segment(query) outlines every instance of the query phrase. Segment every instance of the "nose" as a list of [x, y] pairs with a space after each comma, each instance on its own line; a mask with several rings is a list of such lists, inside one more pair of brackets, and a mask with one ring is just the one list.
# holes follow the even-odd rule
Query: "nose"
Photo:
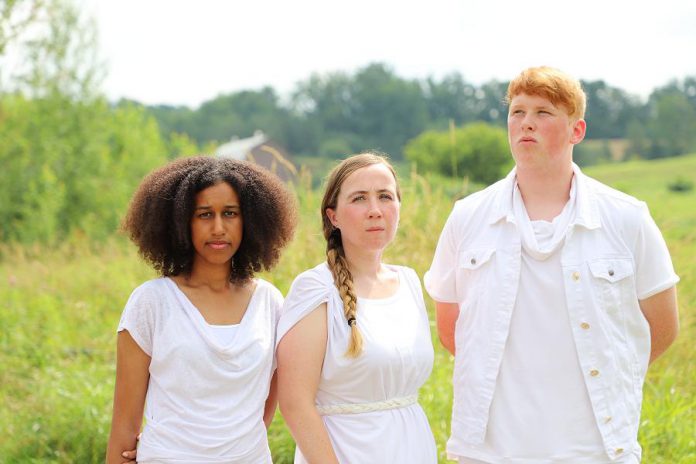
[[522, 120], [522, 128], [525, 130], [534, 130], [535, 126], [534, 119], [533, 121], [533, 117], [530, 113], [526, 113]]
[[216, 215], [214, 219], [213, 226], [213, 231], [212, 231], [214, 235], [222, 235], [224, 232], [224, 224], [223, 219], [221, 215]]
[[375, 198], [370, 199], [368, 214], [368, 218], [378, 218], [382, 216], [380, 206], [378, 200]]

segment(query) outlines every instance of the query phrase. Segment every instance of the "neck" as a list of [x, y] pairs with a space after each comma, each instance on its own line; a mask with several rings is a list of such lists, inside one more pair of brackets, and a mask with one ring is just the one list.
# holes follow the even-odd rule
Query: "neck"
[[382, 256], [383, 250], [376, 251], [366, 250], [361, 250], [344, 246], [345, 257], [352, 275], [354, 279], [361, 277], [377, 277], [382, 267]]
[[537, 168], [531, 169], [517, 168], [516, 173], [517, 182], [528, 214], [531, 220], [545, 220], [550, 221], [560, 213], [567, 202], [569, 198], [573, 172], [572, 165], [569, 163], [558, 167], [541, 170]]
[[203, 286], [208, 287], [214, 290], [222, 290], [228, 288], [231, 284], [229, 279], [230, 275], [230, 267], [229, 262], [219, 265], [212, 265], [194, 260], [191, 272], [186, 278], [187, 284], [195, 287], [199, 287]]

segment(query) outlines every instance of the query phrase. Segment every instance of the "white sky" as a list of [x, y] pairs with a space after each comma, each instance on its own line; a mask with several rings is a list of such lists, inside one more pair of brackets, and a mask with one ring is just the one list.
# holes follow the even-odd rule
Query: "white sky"
[[102, 88], [110, 99], [129, 98], [149, 104], [185, 104], [193, 107], [220, 94], [270, 85], [282, 95], [290, 94], [296, 83], [309, 77], [312, 72], [353, 71], [375, 61], [388, 63], [401, 78], [441, 77], [456, 70], [464, 79], [477, 85], [492, 79], [509, 80], [525, 67], [545, 64], [558, 67], [584, 80], [604, 79], [608, 83], [644, 97], [654, 88], [674, 79], [696, 74], [696, 2], [689, 0], [589, 0], [579, 1], [557, 0], [355, 0], [338, 2], [330, 0], [168, 0], [79, 0], [96, 17], [100, 34], [101, 56], [107, 64], [107, 77]]

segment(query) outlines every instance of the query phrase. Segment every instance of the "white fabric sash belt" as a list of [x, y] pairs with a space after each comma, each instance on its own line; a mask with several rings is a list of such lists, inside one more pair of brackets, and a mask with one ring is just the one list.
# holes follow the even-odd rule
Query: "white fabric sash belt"
[[324, 405], [316, 405], [317, 409], [320, 415], [347, 414], [353, 414], [370, 412], [393, 409], [409, 406], [416, 403], [418, 399], [418, 394], [389, 399], [384, 401], [361, 403], [344, 403]]

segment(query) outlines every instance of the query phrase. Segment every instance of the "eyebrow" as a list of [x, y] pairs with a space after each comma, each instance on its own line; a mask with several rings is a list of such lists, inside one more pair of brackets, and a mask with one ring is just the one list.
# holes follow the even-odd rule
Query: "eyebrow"
[[[535, 110], [546, 109], [556, 109], [557, 107], [552, 105], [548, 105], [544, 104], [546, 105], [539, 105], [531, 106], [531, 109]], [[527, 108], [527, 105], [516, 104], [510, 106], [510, 110], [522, 108]]]
[[[212, 209], [212, 206], [207, 205], [203, 205], [201, 206], [197, 206], [196, 205], [195, 210], [207, 210]], [[231, 204], [229, 205], [225, 205], [224, 208], [229, 209], [240, 209], [240, 206], [236, 204]]]
[[[371, 191], [365, 190], [360, 190], [356, 191], [353, 191], [346, 196], [351, 197], [358, 194], [367, 194]], [[389, 189], [380, 189], [375, 192], [380, 193], [385, 193], [383, 192], [391, 193], [395, 193], [393, 190]]]

